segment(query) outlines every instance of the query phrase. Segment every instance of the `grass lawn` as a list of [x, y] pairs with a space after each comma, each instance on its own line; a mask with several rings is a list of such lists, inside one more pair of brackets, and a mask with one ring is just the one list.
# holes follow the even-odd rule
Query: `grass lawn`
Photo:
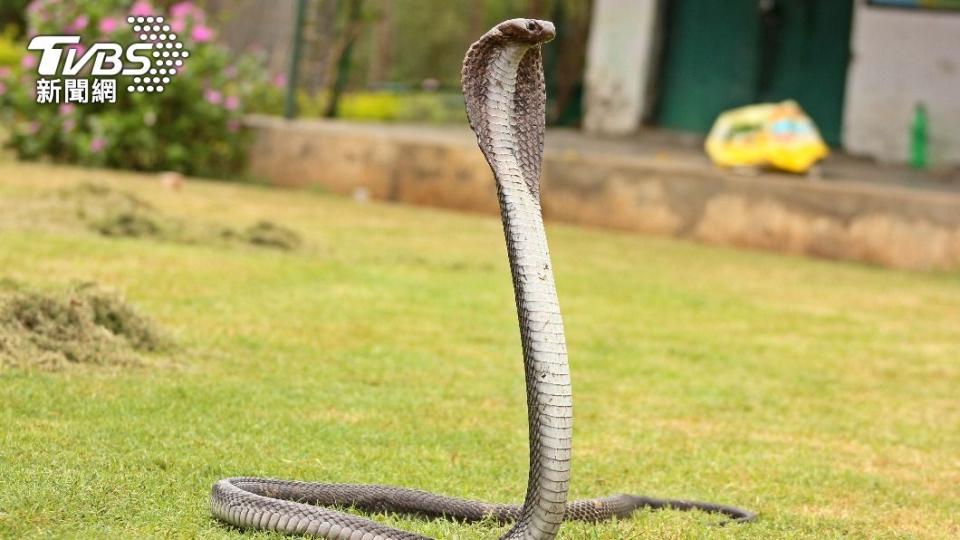
[[[172, 354], [151, 356], [142, 367], [74, 367], [58, 372], [10, 369], [0, 373], [0, 536], [11, 538], [273, 538], [268, 534], [241, 533], [214, 522], [207, 509], [209, 486], [223, 476], [256, 475], [321, 481], [386, 483], [487, 500], [521, 500], [527, 467], [525, 405], [517, 325], [499, 219], [348, 200], [318, 193], [189, 181], [180, 193], [165, 189], [151, 176], [0, 162], [0, 275], [44, 289], [88, 279], [116, 289], [169, 330], [179, 345]], [[551, 224], [549, 231], [569, 343], [576, 407], [572, 497], [589, 497], [624, 492], [714, 500], [760, 511], [758, 523], [717, 528], [715, 515], [644, 511], [631, 519], [598, 525], [565, 525], [563, 539], [696, 538], [958, 538], [960, 526], [960, 274], [913, 273], [728, 249]], [[239, 245], [106, 238], [33, 209], [56, 188], [89, 181], [128, 190], [197, 228], [272, 220], [302, 233], [304, 246], [289, 252]], [[439, 538], [489, 539], [504, 528], [382, 516], [384, 522]]]

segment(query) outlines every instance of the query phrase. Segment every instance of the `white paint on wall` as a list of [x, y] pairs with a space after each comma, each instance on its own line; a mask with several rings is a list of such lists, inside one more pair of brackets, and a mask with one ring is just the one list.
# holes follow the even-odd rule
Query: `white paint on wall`
[[617, 135], [635, 132], [640, 127], [647, 101], [648, 82], [653, 75], [655, 34], [657, 19], [657, 0], [595, 0], [593, 10], [586, 62], [585, 87], [585, 109], [584, 128], [588, 133]]
[[916, 103], [922, 103], [927, 107], [929, 156], [932, 166], [960, 165], [960, 12], [879, 8], [860, 0], [855, 8], [852, 42], [852, 57], [847, 83], [843, 137], [844, 146], [849, 152], [872, 156], [882, 161], [903, 162], [909, 160], [910, 134]]

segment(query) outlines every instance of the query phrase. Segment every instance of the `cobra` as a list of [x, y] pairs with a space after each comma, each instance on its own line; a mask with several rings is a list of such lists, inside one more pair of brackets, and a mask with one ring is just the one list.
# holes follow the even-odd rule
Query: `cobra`
[[309, 535], [326, 539], [377, 540], [407, 540], [427, 538], [336, 510], [349, 507], [368, 512], [396, 512], [471, 522], [487, 519], [513, 524], [501, 539], [549, 540], [555, 538], [564, 520], [596, 521], [627, 516], [639, 508], [695, 509], [723, 514], [735, 521], [751, 521], [756, 514], [738, 508], [711, 503], [621, 495], [567, 503], [572, 445], [572, 390], [564, 333], [540, 205], [540, 174], [545, 132], [545, 89], [540, 46], [556, 36], [552, 22], [517, 18], [498, 24], [469, 48], [463, 65], [462, 83], [470, 125], [495, 178], [518, 313], [527, 396], [529, 431], [529, 471], [524, 504], [496, 504], [442, 496], [417, 490], [379, 485], [318, 483], [242, 477], [221, 480], [212, 487], [211, 512], [222, 521], [241, 527]]

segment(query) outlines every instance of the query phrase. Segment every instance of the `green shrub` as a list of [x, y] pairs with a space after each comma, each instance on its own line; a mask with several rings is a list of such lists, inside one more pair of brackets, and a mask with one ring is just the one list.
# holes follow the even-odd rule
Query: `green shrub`
[[11, 39], [22, 33], [24, 29], [24, 19], [26, 12], [26, 7], [29, 3], [29, 0], [2, 0], [0, 3], [0, 32], [7, 34]]
[[10, 26], [0, 34], [0, 68], [6, 68], [4, 72], [11, 71], [21, 65], [21, 60], [25, 53], [25, 48], [23, 44], [19, 42], [14, 38], [15, 32], [15, 28]]
[[[192, 175], [220, 177], [235, 173], [244, 165], [249, 136], [240, 127], [246, 99], [266, 82], [255, 57], [247, 56], [238, 59], [230, 56], [226, 49], [213, 42], [214, 31], [206, 23], [204, 10], [189, 2], [180, 2], [171, 6], [167, 19], [190, 54], [181, 71], [161, 93], [126, 93], [125, 88], [130, 82], [129, 77], [120, 77], [117, 82], [117, 103], [73, 105], [37, 104], [35, 98], [37, 57], [32, 53], [21, 56], [22, 69], [0, 71], [0, 114], [10, 131], [8, 143], [23, 160], [43, 159], [89, 165], [152, 171], [170, 170]], [[28, 7], [29, 34], [80, 34], [82, 45], [104, 40], [128, 45], [135, 41], [135, 35], [125, 21], [127, 15], [161, 14], [149, 1], [101, 0], [94, 1], [34, 0]]]

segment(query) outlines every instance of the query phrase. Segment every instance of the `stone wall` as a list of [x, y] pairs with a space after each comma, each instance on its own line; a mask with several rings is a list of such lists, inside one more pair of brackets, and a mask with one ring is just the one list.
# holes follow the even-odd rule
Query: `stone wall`
[[[829, 258], [856, 260], [900, 268], [923, 269], [960, 268], [960, 195], [875, 186], [856, 182], [826, 182], [772, 175], [735, 176], [708, 166], [567, 149], [551, 151], [550, 135], [544, 164], [542, 202], [546, 219], [565, 222], [696, 239], [708, 243], [742, 246]], [[291, 121], [255, 116], [248, 121], [257, 135], [251, 162], [252, 174], [280, 185], [297, 186], [318, 185], [348, 196], [361, 189], [376, 199], [490, 213], [499, 212], [491, 174], [468, 128], [436, 129], [314, 121]]]

